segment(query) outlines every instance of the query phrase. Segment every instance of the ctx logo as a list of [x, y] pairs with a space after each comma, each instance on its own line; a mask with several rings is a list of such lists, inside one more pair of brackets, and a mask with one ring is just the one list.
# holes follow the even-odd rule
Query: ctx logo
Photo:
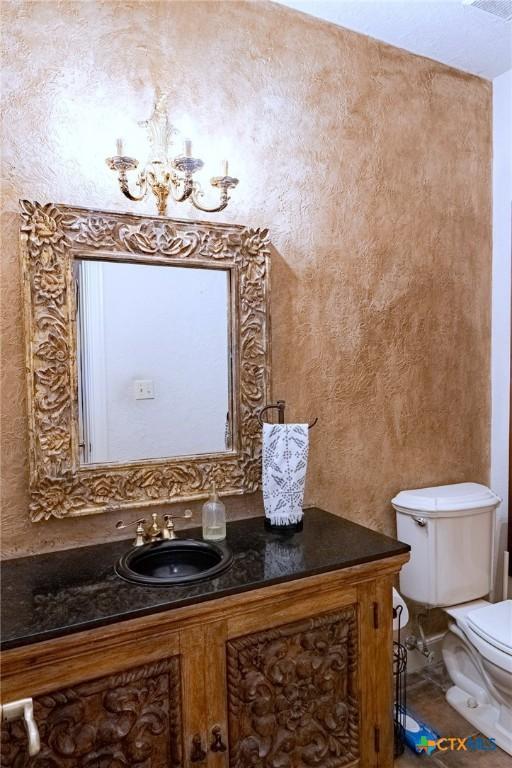
[[429, 739], [423, 734], [416, 747], [418, 752], [425, 752], [430, 755], [436, 750], [443, 751], [488, 751], [496, 749], [495, 738], [473, 737], [442, 737], [436, 740]]

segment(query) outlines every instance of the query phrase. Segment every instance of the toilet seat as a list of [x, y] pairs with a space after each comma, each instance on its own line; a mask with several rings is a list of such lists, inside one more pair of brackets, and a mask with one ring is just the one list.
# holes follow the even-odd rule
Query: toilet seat
[[468, 627], [485, 641], [497, 649], [512, 657], [512, 600], [505, 600], [498, 603], [488, 605], [468, 612], [466, 618]]
[[493, 664], [500, 669], [512, 676], [512, 655], [504, 652], [489, 642], [474, 631], [468, 623], [464, 623], [463, 630], [469, 641], [474, 647], [485, 659]]
[[506, 634], [507, 628], [506, 619], [512, 605], [512, 601], [508, 600], [500, 603], [492, 604], [484, 600], [478, 600], [472, 602], [451, 607], [446, 609], [447, 614], [453, 619], [477, 651], [487, 660], [505, 672], [512, 674], [512, 650]]

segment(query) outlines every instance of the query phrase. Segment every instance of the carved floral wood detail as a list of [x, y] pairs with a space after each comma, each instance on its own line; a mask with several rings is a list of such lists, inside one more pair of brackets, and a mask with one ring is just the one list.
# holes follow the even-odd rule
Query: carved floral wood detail
[[[21, 201], [21, 253], [26, 329], [30, 448], [31, 516], [33, 521], [104, 511], [109, 506], [128, 507], [164, 503], [180, 498], [189, 500], [204, 497], [215, 480], [218, 490], [227, 494], [253, 492], [260, 486], [261, 436], [256, 412], [267, 402], [269, 386], [268, 267], [270, 246], [267, 229], [249, 229], [239, 226], [135, 216]], [[207, 267], [220, 263], [235, 274], [233, 334], [234, 451], [216, 456], [158, 460], [82, 468], [79, 463], [75, 301], [72, 267], [74, 254], [162, 263], [192, 263]]]
[[109, 768], [182, 768], [182, 725], [179, 657], [174, 657], [36, 698], [34, 705], [34, 712], [41, 739], [41, 752], [31, 759], [26, 752], [27, 736], [21, 720], [2, 725], [1, 767], [6, 768]]
[[355, 607], [351, 606], [338, 612], [312, 618], [229, 641], [227, 646], [228, 664], [228, 691], [230, 768], [339, 768], [359, 759], [359, 734], [357, 680], [357, 631]]

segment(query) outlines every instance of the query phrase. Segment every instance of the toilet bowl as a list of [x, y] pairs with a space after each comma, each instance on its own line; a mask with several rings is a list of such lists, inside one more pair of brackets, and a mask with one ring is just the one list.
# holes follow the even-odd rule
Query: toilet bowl
[[493, 604], [483, 599], [491, 591], [494, 554], [495, 511], [501, 500], [487, 487], [476, 483], [463, 483], [401, 492], [392, 501], [397, 514], [397, 537], [411, 546], [411, 558], [400, 573], [400, 591], [406, 597], [428, 607], [442, 607], [451, 619], [449, 629], [443, 641], [443, 658], [453, 685], [446, 694], [447, 701], [468, 721], [505, 751], [512, 755], [512, 599]]
[[469, 722], [488, 737], [493, 738], [498, 746], [512, 755], [512, 599], [493, 604], [480, 600], [445, 609], [452, 621], [443, 643], [442, 654], [449, 676], [454, 684], [446, 694], [447, 701]]

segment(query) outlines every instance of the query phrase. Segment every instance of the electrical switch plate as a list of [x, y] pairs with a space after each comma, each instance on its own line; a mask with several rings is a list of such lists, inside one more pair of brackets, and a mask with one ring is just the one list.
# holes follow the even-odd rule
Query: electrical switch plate
[[154, 391], [153, 380], [134, 380], [134, 389], [135, 399], [139, 400], [144, 399], [154, 399]]

